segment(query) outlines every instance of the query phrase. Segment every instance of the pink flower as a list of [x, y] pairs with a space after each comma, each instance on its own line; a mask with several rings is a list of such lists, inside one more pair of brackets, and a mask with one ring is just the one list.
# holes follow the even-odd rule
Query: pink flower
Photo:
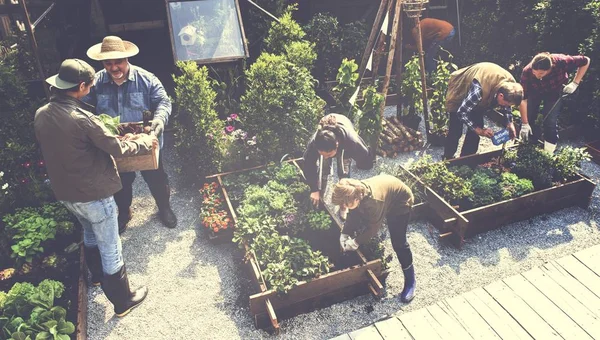
[[233, 126], [228, 126], [224, 129], [229, 133], [230, 133], [234, 131], [235, 129], [235, 127]]
[[232, 114], [230, 114], [229, 118], [234, 119], [232, 120], [237, 120], [238, 118], [238, 114], [234, 113]]
[[26, 168], [29, 168], [31, 165], [31, 163], [29, 162], [27, 162], [22, 165]]
[[43, 167], [45, 164], [46, 163], [42, 160], [41, 160], [38, 162], [38, 166]]

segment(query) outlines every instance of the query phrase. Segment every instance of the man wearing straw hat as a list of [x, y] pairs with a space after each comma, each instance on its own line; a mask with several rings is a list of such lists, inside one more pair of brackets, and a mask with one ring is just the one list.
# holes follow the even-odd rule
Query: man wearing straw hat
[[[104, 113], [114, 117], [119, 116], [121, 123], [134, 122], [139, 122], [143, 120], [143, 110], [149, 110], [153, 112], [152, 130], [159, 139], [161, 148], [163, 144], [162, 134], [171, 112], [171, 102], [160, 80], [153, 74], [139, 67], [130, 64], [128, 58], [137, 54], [139, 50], [135, 44], [115, 36], [106, 36], [102, 42], [89, 48], [87, 54], [91, 59], [101, 61], [104, 69], [96, 73], [95, 80], [95, 87], [84, 100], [89, 103], [96, 106], [96, 114]], [[177, 223], [177, 219], [170, 205], [170, 190], [168, 177], [163, 166], [164, 156], [160, 155], [158, 169], [154, 170], [141, 171], [142, 176], [148, 185], [149, 189], [157, 204], [161, 221], [169, 228], [174, 228]], [[123, 189], [114, 195], [119, 209], [119, 222], [120, 232], [123, 232], [132, 216], [131, 206], [133, 193], [132, 186], [136, 176], [135, 172], [120, 173]]]
[[118, 232], [117, 209], [113, 195], [122, 187], [112, 156], [133, 155], [151, 150], [154, 136], [144, 135], [134, 140], [120, 140], [106, 129], [100, 120], [87, 110], [87, 105], [80, 100], [89, 93], [94, 81], [94, 69], [84, 61], [77, 59], [66, 59], [61, 65], [58, 74], [45, 80], [52, 86], [52, 96], [49, 103], [40, 108], [35, 114], [34, 125], [36, 137], [40, 144], [55, 197], [79, 219], [83, 229], [85, 261], [92, 275], [91, 280], [93, 285], [101, 285], [108, 299], [113, 303], [115, 313], [119, 316], [123, 316], [143, 302], [148, 292], [146, 287], [131, 290], [123, 259], [121, 242]]

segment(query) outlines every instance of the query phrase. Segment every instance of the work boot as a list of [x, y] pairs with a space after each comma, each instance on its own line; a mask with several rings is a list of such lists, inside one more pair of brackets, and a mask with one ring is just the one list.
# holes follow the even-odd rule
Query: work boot
[[84, 247], [85, 262], [91, 274], [91, 286], [100, 286], [103, 278], [103, 270], [102, 266], [101, 257], [98, 247]]
[[414, 269], [412, 263], [407, 269], [403, 269], [404, 277], [404, 286], [403, 290], [400, 295], [400, 300], [404, 303], [408, 303], [414, 298], [415, 294], [416, 285]]
[[[129, 208], [125, 209], [119, 209], [118, 222], [119, 230], [119, 234], [122, 234], [127, 229], [127, 225], [132, 218], [132, 210], [130, 206]], [[122, 214], [121, 210], [123, 210]]]
[[170, 205], [170, 188], [167, 184], [167, 186], [161, 187], [150, 191], [154, 197], [158, 207], [159, 211], [159, 216], [162, 222], [166, 227], [171, 228], [175, 228], [177, 224], [177, 219]]
[[114, 306], [114, 312], [118, 317], [122, 317], [126, 315], [134, 308], [140, 305], [144, 300], [148, 294], [148, 290], [146, 286], [143, 286], [131, 291], [125, 265], [123, 265], [119, 271], [112, 275], [105, 275], [104, 279], [102, 282], [102, 289], [109, 300]]

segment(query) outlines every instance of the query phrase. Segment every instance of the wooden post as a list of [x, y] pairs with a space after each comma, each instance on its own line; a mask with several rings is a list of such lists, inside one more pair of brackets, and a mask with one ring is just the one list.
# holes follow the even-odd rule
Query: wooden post
[[[372, 84], [375, 85], [378, 78], [378, 72], [381, 56], [385, 48], [386, 35], [382, 34], [379, 34], [379, 38], [376, 45], [375, 50], [373, 54], [372, 67]], [[389, 13], [394, 2], [393, 0], [391, 2], [390, 0], [386, 9], [386, 13]], [[361, 75], [362, 73], [358, 74]]]
[[33, 32], [32, 26], [26, 4], [25, 5], [25, 0], [20, 0], [20, 2], [24, 18], [24, 22], [27, 33], [29, 35], [29, 39], [32, 49], [38, 71], [47, 99], [50, 99], [50, 94], [48, 86], [46, 86], [45, 81], [46, 78], [41, 64], [37, 43], [35, 36]]
[[400, 15], [398, 26], [399, 26], [399, 31], [397, 37], [397, 42], [395, 54], [395, 59], [396, 71], [395, 75], [396, 85], [396, 93], [398, 98], [397, 109], [397, 117], [400, 118], [401, 114], [402, 107], [401, 94], [402, 73], [403, 67], [403, 30], [402, 15]]
[[424, 60], [424, 53], [422, 43], [419, 15], [415, 16], [415, 26], [417, 30], [418, 39], [416, 40], [419, 56], [419, 60], [421, 77], [422, 89], [423, 112], [425, 123], [425, 128], [427, 137], [429, 138], [430, 125], [428, 104], [427, 97], [427, 93], [426, 78]]
[[376, 38], [382, 21], [384, 17], [384, 11], [388, 2], [394, 0], [381, 0], [381, 2], [370, 34], [365, 51], [362, 57], [358, 72], [359, 72], [359, 84], [360, 82], [360, 77], [364, 72], [370, 54], [374, 47]]
[[[402, 0], [396, 0], [392, 30], [390, 38], [390, 47], [387, 61], [385, 77], [383, 82], [382, 95], [386, 97], [389, 85], [392, 67], [393, 66], [394, 56], [396, 45], [399, 18], [401, 15], [401, 8]], [[382, 123], [384, 118], [385, 99], [380, 106], [380, 113]]]

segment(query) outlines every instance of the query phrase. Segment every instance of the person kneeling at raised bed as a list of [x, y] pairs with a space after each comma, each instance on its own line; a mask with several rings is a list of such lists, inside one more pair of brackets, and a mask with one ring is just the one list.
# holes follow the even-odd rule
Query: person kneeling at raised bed
[[104, 292], [113, 305], [116, 316], [123, 316], [143, 302], [148, 292], [146, 286], [131, 290], [122, 255], [122, 246], [118, 231], [117, 207], [113, 195], [121, 189], [121, 182], [112, 156], [128, 156], [152, 151], [153, 136], [145, 135], [130, 141], [120, 140], [106, 128], [100, 120], [92, 112], [87, 111], [88, 105], [82, 102], [81, 98], [88, 94], [93, 84], [95, 71], [88, 63], [78, 59], [67, 59], [61, 64], [58, 75], [48, 78], [46, 82], [51, 85], [52, 95], [50, 102], [37, 110], [34, 120], [34, 126], [36, 137], [40, 144], [52, 188], [56, 198], [72, 213], [77, 217], [83, 228], [85, 261], [92, 275], [92, 284], [96, 286], [101, 284]]
[[[320, 120], [318, 130], [311, 138], [304, 154], [304, 163], [303, 170], [311, 192], [310, 197], [314, 206], [318, 206], [321, 200], [321, 194], [324, 194], [327, 181], [327, 176], [331, 171], [332, 164], [330, 159], [336, 156], [338, 177], [343, 178], [349, 177], [350, 165], [351, 160], [355, 159], [358, 169], [371, 169], [373, 166], [373, 157], [364, 141], [355, 130], [351, 121], [345, 116], [338, 114], [328, 114]], [[346, 209], [340, 208], [340, 216], [342, 220], [345, 220], [347, 213]], [[322, 155], [322, 165], [319, 160]]]
[[407, 239], [407, 230], [414, 199], [411, 189], [398, 178], [383, 174], [363, 180], [351, 179], [342, 179], [333, 188], [332, 203], [350, 210], [339, 240], [343, 251], [355, 251], [363, 244], [376, 235], [386, 218], [393, 248], [396, 253], [404, 274], [404, 288], [400, 295], [401, 301], [407, 303], [414, 298], [416, 285], [412, 254]]
[[512, 140], [516, 137], [516, 131], [512, 119], [512, 105], [519, 105], [523, 96], [523, 88], [508, 71], [495, 64], [487, 62], [482, 62], [458, 70], [452, 73], [449, 80], [446, 98], [446, 109], [449, 114], [449, 129], [444, 148], [444, 159], [454, 158], [463, 130], [463, 124], [468, 127], [460, 155], [460, 157], [474, 154], [478, 151], [480, 136], [490, 138], [494, 137], [494, 131], [489, 128], [484, 128], [484, 114], [488, 111], [500, 106], [501, 113], [505, 116], [507, 129]]

